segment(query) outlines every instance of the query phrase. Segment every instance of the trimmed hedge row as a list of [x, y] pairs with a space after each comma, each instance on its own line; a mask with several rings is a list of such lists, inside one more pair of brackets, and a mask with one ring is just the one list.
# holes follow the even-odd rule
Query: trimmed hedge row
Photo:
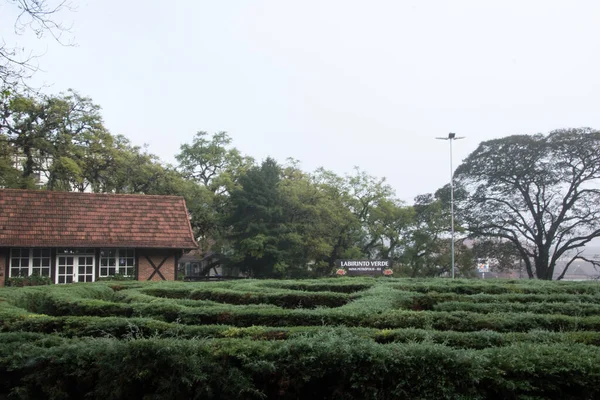
[[345, 293], [349, 294], [359, 292], [371, 288], [375, 283], [372, 278], [368, 281], [363, 280], [361, 283], [356, 283], [356, 278], [336, 278], [336, 281], [330, 281], [326, 282], [320, 281], [305, 282], [299, 281], [291, 281], [265, 282], [257, 285], [264, 288], [284, 289], [313, 292], [330, 292]]
[[[54, 333], [67, 337], [110, 337], [119, 339], [156, 337], [189, 339], [196, 338], [213, 338], [242, 337], [257, 340], [284, 340], [302, 335], [314, 335], [322, 331], [323, 326], [270, 327], [262, 326], [237, 327], [229, 325], [186, 325], [178, 323], [170, 323], [148, 318], [90, 317], [56, 317], [32, 314], [5, 316], [0, 327], [0, 331], [43, 333]], [[343, 328], [359, 337], [372, 339], [379, 343], [388, 343], [397, 342], [404, 343], [421, 342], [443, 344], [453, 348], [477, 349], [506, 346], [516, 343], [579, 343], [600, 346], [600, 332], [590, 331], [560, 332], [539, 331], [502, 333], [491, 331], [462, 332], [430, 330], [410, 328], [398, 329], [357, 328]]]
[[464, 311], [487, 314], [491, 313], [514, 312], [522, 313], [521, 312], [541, 314], [556, 314], [576, 316], [596, 316], [600, 315], [600, 304], [554, 303], [479, 303], [457, 302], [444, 302], [433, 306], [433, 311], [446, 311], [450, 312], [457, 311]]
[[339, 307], [347, 303], [351, 299], [346, 293], [329, 292], [305, 292], [293, 290], [283, 290], [273, 288], [259, 291], [255, 288], [251, 291], [232, 290], [227, 288], [211, 287], [205, 287], [202, 289], [196, 289], [192, 287], [186, 287], [177, 289], [157, 287], [151, 287], [146, 289], [142, 289], [141, 293], [157, 297], [176, 299], [206, 300], [237, 305], [254, 304], [270, 304], [285, 308], [315, 308], [320, 306], [325, 307]]
[[[526, 313], [492, 313], [488, 314], [460, 311], [449, 312], [437, 311], [425, 311], [385, 310], [389, 303], [395, 301], [377, 295], [360, 298], [344, 307], [328, 309], [293, 309], [289, 310], [270, 305], [254, 305], [238, 306], [221, 304], [208, 307], [186, 307], [168, 299], [139, 303], [119, 303], [103, 300], [79, 298], [70, 298], [60, 295], [36, 291], [23, 296], [28, 311], [55, 316], [95, 316], [148, 317], [167, 322], [179, 321], [184, 324], [197, 325], [225, 324], [241, 327], [259, 325], [279, 327], [283, 326], [342, 325], [351, 327], [398, 328], [416, 328], [467, 332], [487, 329], [502, 332], [525, 332], [535, 329], [558, 331], [600, 330], [600, 316], [573, 316]], [[372, 288], [375, 294], [383, 290]]]
[[[454, 293], [444, 293], [432, 292], [425, 294], [406, 291], [397, 291], [399, 300], [396, 308], [415, 310], [415, 311], [441, 309], [436, 306], [448, 303], [483, 304], [494, 304], [503, 312], [511, 311], [509, 307], [514, 303], [541, 305], [548, 305], [549, 309], [555, 309], [555, 312], [546, 312], [542, 309], [536, 309], [536, 312], [549, 313], [560, 313], [558, 309], [561, 306], [553, 306], [552, 303], [560, 303], [571, 304], [564, 307], [593, 306], [600, 306], [600, 295], [555, 294], [543, 295], [509, 294], [493, 295], [487, 294], [465, 295], [461, 295]], [[462, 309], [459, 307], [469, 308], [469, 305], [459, 306], [457, 304], [456, 309]], [[514, 306], [516, 311], [522, 309], [518, 306]], [[571, 312], [566, 312], [567, 315], [571, 315]], [[481, 306], [483, 310], [487, 306]], [[505, 305], [506, 309], [501, 308]]]
[[478, 281], [459, 279], [451, 281], [439, 279], [435, 280], [404, 280], [400, 283], [396, 279], [392, 286], [399, 290], [421, 293], [437, 292], [440, 293], [453, 293], [463, 295], [490, 294], [496, 295], [501, 294], [583, 294], [596, 295], [600, 293], [599, 287], [597, 282], [560, 282], [552, 281], [548, 282], [534, 281], [522, 281], [518, 280], [508, 281]]
[[465, 332], [489, 329], [500, 332], [525, 332], [535, 329], [556, 331], [600, 330], [600, 317], [575, 317], [559, 315], [545, 315], [526, 313], [481, 314], [465, 312], [430, 312], [392, 311], [381, 314], [353, 314], [335, 310], [293, 310], [285, 311], [258, 307], [254, 309], [249, 308], [239, 309], [184, 309], [156, 310], [148, 308], [141, 315], [151, 316], [169, 321], [178, 320], [185, 324], [225, 324], [242, 327], [255, 325], [280, 326], [338, 325], [383, 328], [417, 328], [441, 330], [451, 330]]
[[212, 290], [195, 290], [190, 294], [190, 298], [194, 300], [209, 300], [236, 305], [253, 304], [270, 304], [285, 308], [315, 308], [319, 306], [326, 307], [339, 307], [347, 303], [350, 299], [348, 295], [343, 293], [325, 292], [313, 293], [315, 292], [284, 292], [266, 293], [248, 292], [244, 293], [236, 291], [224, 289], [214, 289]]
[[0, 334], [0, 341], [10, 345], [0, 347], [0, 395], [22, 398], [155, 399], [169, 398], [194, 399], [318, 398], [325, 399], [389, 399], [394, 398], [435, 399], [544, 398], [577, 399], [599, 398], [600, 394], [600, 348], [582, 345], [540, 345], [525, 344], [481, 350], [458, 350], [436, 344], [398, 344], [380, 345], [347, 333], [325, 329], [313, 337], [299, 337], [293, 340], [269, 342], [242, 339], [200, 340], [146, 339], [120, 341], [112, 339], [63, 339], [50, 335], [31, 335], [23, 339], [14, 334]]

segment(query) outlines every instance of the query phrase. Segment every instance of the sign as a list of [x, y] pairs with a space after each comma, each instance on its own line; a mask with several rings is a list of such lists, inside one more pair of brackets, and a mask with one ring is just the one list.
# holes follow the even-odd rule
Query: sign
[[346, 272], [349, 275], [391, 275], [392, 260], [336, 260], [336, 265], [339, 270], [344, 270], [344, 273], [337, 273], [345, 276]]
[[489, 271], [489, 264], [485, 263], [478, 263], [477, 268], [480, 273], [490, 272]]

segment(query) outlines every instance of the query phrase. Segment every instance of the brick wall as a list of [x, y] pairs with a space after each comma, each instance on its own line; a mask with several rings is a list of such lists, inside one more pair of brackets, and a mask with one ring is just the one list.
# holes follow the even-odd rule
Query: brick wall
[[7, 278], [7, 264], [6, 266], [8, 250], [3, 248], [0, 248], [0, 287], [5, 286], [5, 282]]
[[175, 280], [175, 262], [177, 251], [170, 249], [137, 249], [138, 259], [138, 281], [147, 281], [151, 275], [153, 277], [149, 280], [156, 281], [164, 280], [158, 273], [154, 273], [155, 269], [152, 264], [157, 267], [162, 263], [159, 270], [165, 280]]

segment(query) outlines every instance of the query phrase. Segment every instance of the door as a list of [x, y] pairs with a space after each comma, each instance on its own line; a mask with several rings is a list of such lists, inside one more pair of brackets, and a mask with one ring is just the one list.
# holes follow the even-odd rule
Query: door
[[56, 283], [90, 282], [94, 281], [94, 254], [75, 254], [63, 255], [59, 254], [57, 257], [57, 266]]

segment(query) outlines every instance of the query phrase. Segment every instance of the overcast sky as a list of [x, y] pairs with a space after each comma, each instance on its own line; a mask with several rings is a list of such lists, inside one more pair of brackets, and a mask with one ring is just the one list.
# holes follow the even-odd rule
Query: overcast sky
[[357, 166], [375, 176], [386, 177], [400, 198], [410, 203], [415, 195], [434, 191], [449, 181], [449, 143], [433, 139], [454, 132], [467, 138], [454, 143], [454, 167], [482, 141], [515, 134], [529, 134], [567, 127], [600, 127], [600, 1], [596, 0], [435, 0], [357, 1], [341, 0], [253, 1], [73, 0], [77, 11], [60, 14], [60, 20], [73, 25], [71, 37], [78, 47], [61, 47], [48, 38], [38, 40], [30, 35], [15, 37], [12, 32], [13, 9], [0, 2], [0, 32], [8, 45], [16, 43], [43, 54], [38, 63], [44, 71], [35, 75], [35, 82], [49, 84], [46, 93], [57, 93], [72, 87], [101, 105], [106, 125], [112, 133], [125, 135], [138, 145], [148, 143], [150, 151], [171, 164], [182, 143], [191, 141], [195, 131], [227, 131], [238, 149], [260, 161], [269, 155], [282, 162], [288, 157], [299, 159], [304, 170], [311, 171], [321, 166], [343, 175]]

